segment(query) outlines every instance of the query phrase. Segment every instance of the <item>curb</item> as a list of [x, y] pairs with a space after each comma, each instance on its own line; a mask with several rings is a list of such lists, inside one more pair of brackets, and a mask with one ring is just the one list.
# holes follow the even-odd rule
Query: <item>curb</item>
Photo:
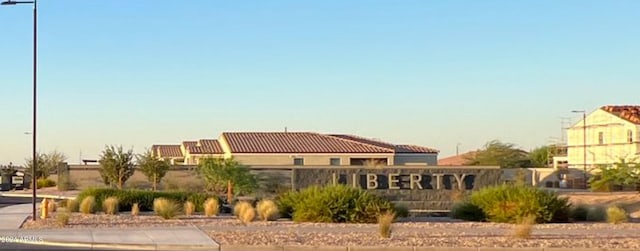
[[240, 245], [220, 245], [219, 251], [455, 251], [523, 251], [604, 251], [615, 251], [620, 250], [631, 251], [633, 250], [640, 251], [640, 249], [630, 249], [622, 248], [618, 249], [614, 248], [572, 248], [550, 247], [475, 247], [431, 247], [409, 246], [402, 247], [398, 246], [381, 247], [373, 246], [262, 246]]
[[[42, 195], [36, 194], [36, 197], [39, 198], [57, 199], [62, 200], [70, 199], [74, 199], [77, 197], [75, 196], [71, 196], [51, 195], [45, 195], [47, 194]], [[26, 194], [6, 193], [0, 193], [0, 197], [7, 197], [26, 198], [32, 198], [32, 194]]]
[[154, 244], [124, 244], [102, 243], [85, 243], [75, 242], [53, 241], [23, 241], [22, 244], [29, 244], [34, 245], [55, 247], [68, 248], [73, 248], [96, 249], [100, 250], [104, 249], [119, 250], [138, 250], [161, 251], [170, 251], [193, 250], [218, 250], [219, 248], [215, 246], [195, 245], [176, 245]]

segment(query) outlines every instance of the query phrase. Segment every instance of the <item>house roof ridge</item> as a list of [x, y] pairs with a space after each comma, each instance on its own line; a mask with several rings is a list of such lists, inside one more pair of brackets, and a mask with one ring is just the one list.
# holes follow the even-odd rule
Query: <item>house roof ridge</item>
[[[370, 140], [368, 139], [360, 136], [344, 134], [319, 134], [328, 137], [335, 138], [341, 140], [363, 145], [371, 147], [374, 147], [379, 149], [388, 150], [392, 152], [395, 152], [395, 148], [390, 148], [379, 146], [373, 144], [369, 144], [364, 142], [359, 141], [345, 138], [337, 136], [335, 135], [342, 135], [350, 137], [359, 138], [365, 140]], [[395, 145], [385, 142], [373, 140], [369, 141], [374, 141], [385, 144], [395, 146]]]

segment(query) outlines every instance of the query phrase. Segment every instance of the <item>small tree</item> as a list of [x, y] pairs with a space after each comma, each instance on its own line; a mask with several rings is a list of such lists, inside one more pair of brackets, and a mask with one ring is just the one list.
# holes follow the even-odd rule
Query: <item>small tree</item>
[[116, 185], [118, 189], [122, 189], [125, 182], [133, 175], [135, 171], [133, 161], [133, 150], [124, 151], [122, 147], [106, 146], [101, 155], [99, 161], [100, 167], [99, 171], [102, 178], [106, 185]]
[[599, 171], [598, 175], [594, 176], [589, 180], [592, 190], [599, 191], [611, 191], [614, 186], [626, 186], [640, 184], [640, 164], [636, 158], [628, 160], [624, 158], [620, 158], [619, 161], [611, 165], [601, 165], [597, 167]]
[[467, 165], [496, 165], [505, 168], [518, 168], [531, 167], [531, 161], [529, 158], [528, 153], [518, 148], [514, 145], [509, 143], [504, 143], [497, 140], [493, 140], [485, 144], [484, 148], [476, 152], [475, 155], [467, 157]]
[[137, 157], [137, 162], [140, 169], [148, 179], [153, 185], [153, 191], [157, 190], [157, 186], [170, 168], [170, 164], [166, 161], [160, 160], [153, 156], [152, 152], [148, 150], [148, 151], [143, 154], [139, 154]]
[[[36, 172], [36, 178], [41, 179], [45, 179], [49, 177], [52, 170], [57, 170], [58, 166], [66, 160], [66, 156], [62, 153], [54, 151], [47, 154], [37, 153], [36, 156], [37, 161]], [[31, 170], [33, 163], [32, 158], [26, 158], [26, 164], [27, 170]]]
[[212, 158], [203, 158], [198, 165], [198, 175], [204, 179], [208, 190], [218, 193], [224, 193], [227, 189], [228, 182], [230, 181], [232, 185], [232, 190], [238, 194], [248, 194], [253, 192], [258, 186], [257, 178], [251, 173], [249, 168], [232, 159]]

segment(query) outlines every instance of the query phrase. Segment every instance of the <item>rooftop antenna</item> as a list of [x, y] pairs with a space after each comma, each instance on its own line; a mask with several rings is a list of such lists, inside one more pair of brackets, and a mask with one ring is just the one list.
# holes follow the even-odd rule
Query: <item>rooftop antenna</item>
[[560, 137], [560, 142], [561, 144], [565, 142], [565, 130], [568, 129], [570, 124], [571, 124], [571, 118], [569, 117], [560, 117], [561, 124]]
[[460, 155], [459, 154], [459, 147], [461, 144], [462, 143], [457, 143], [456, 146], [456, 156]]

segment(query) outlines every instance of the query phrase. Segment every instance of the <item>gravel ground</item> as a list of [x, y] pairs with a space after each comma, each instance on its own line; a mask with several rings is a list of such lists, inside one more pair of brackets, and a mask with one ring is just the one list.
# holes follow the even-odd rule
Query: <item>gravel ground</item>
[[57, 223], [54, 212], [51, 218], [34, 222], [26, 221], [22, 228], [34, 229], [67, 228], [97, 228], [102, 227], [117, 228], [166, 226], [197, 226], [220, 244], [265, 245], [305, 245], [314, 246], [318, 245], [341, 246], [355, 245], [376, 246], [446, 246], [469, 247], [565, 247], [584, 248], [588, 247], [609, 248], [640, 248], [640, 223], [630, 223], [613, 225], [604, 223], [547, 224], [534, 226], [530, 239], [518, 239], [512, 236], [514, 226], [507, 224], [462, 222], [448, 220], [444, 218], [423, 218], [394, 223], [392, 238], [388, 239], [379, 238], [376, 224], [345, 224], [295, 223], [285, 220], [273, 222], [256, 222], [246, 225], [229, 216], [221, 216], [213, 218], [207, 218], [201, 215], [166, 220], [148, 213], [142, 213], [138, 216], [132, 216], [126, 213], [115, 216], [102, 214], [88, 215], [77, 213], [72, 214], [68, 225], [62, 226]]

